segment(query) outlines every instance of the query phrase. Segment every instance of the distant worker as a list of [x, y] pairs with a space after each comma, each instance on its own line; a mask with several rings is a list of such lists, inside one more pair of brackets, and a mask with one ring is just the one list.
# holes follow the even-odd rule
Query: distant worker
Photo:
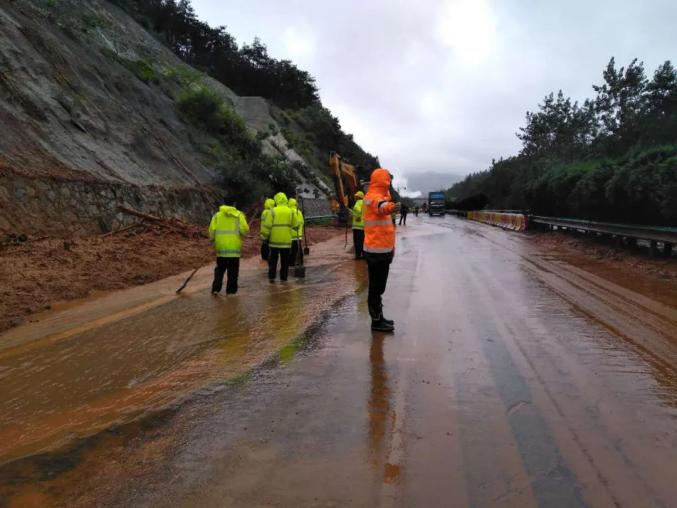
[[419, 206], [415, 206], [414, 211], [416, 217], [418, 217], [419, 213]]
[[239, 266], [241, 253], [242, 239], [250, 230], [244, 213], [229, 205], [222, 205], [217, 213], [213, 215], [209, 228], [209, 237], [213, 242], [216, 256], [217, 256], [212, 287], [212, 294], [217, 295], [222, 289], [224, 274], [227, 274], [226, 294], [236, 294], [238, 289]]
[[290, 254], [294, 230], [298, 229], [298, 222], [296, 216], [289, 207], [286, 195], [280, 191], [274, 197], [275, 206], [267, 217], [262, 226], [262, 238], [268, 241], [269, 249], [269, 255], [268, 259], [269, 267], [269, 279], [271, 283], [276, 280], [278, 259], [280, 259], [280, 281], [287, 281], [290, 261]]
[[262, 232], [264, 223], [267, 217], [275, 205], [274, 199], [268, 198], [264, 202], [264, 208], [261, 215], [260, 225], [261, 251], [261, 256], [262, 260], [267, 261], [268, 259], [269, 250], [268, 241], [264, 240]]
[[393, 259], [395, 244], [395, 226], [390, 215], [400, 209], [400, 204], [392, 202], [389, 194], [389, 190], [392, 177], [386, 169], [378, 168], [372, 172], [369, 189], [364, 199], [363, 215], [365, 228], [364, 251], [368, 267], [369, 280], [368, 303], [368, 309], [372, 320], [371, 325], [372, 330], [378, 331], [389, 332], [394, 330], [394, 322], [383, 317], [382, 296], [385, 291], [390, 265]]
[[406, 227], [406, 219], [409, 211], [408, 206], [404, 205], [402, 205], [400, 213], [400, 216], [399, 225], [405, 225]]
[[295, 215], [298, 223], [298, 229], [292, 232], [292, 240], [290, 265], [295, 266], [301, 264], [302, 266], [303, 253], [302, 244], [304, 228], [304, 217], [302, 211], [297, 206], [297, 199], [291, 198], [288, 203], [290, 208]]
[[355, 255], [355, 259], [364, 259], [364, 254], [363, 250], [364, 242], [364, 227], [363, 204], [364, 193], [361, 190], [355, 193], [356, 200], [351, 212], [352, 216], [352, 227]]

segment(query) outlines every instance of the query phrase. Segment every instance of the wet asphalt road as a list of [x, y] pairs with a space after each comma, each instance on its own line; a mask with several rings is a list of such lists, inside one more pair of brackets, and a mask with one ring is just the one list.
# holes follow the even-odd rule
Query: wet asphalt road
[[[0, 373], [14, 395], [0, 400], [0, 407], [14, 413], [0, 420], [0, 435], [13, 436], [15, 443], [0, 447], [11, 460], [0, 469], [0, 497], [13, 505], [208, 506], [675, 506], [677, 497], [677, 287], [661, 284], [540, 249], [525, 236], [453, 218], [410, 217], [408, 227], [398, 229], [398, 247], [385, 298], [387, 316], [397, 321], [394, 335], [371, 334], [366, 306], [366, 267], [342, 254], [326, 255], [305, 284], [269, 287], [254, 295], [260, 267], [254, 265], [236, 304], [204, 297], [204, 280], [187, 299], [165, 299], [115, 320], [78, 328], [68, 339], [33, 341], [0, 352]], [[86, 359], [107, 382], [105, 391], [73, 361], [67, 370], [51, 364], [43, 355], [62, 356], [59, 365], [80, 354], [72, 348], [93, 343], [104, 335], [107, 354]], [[32, 376], [38, 374], [46, 395], [37, 390], [20, 403]], [[23, 418], [41, 436], [38, 441], [20, 431]], [[221, 306], [230, 319], [212, 322], [213, 305]], [[341, 250], [342, 240], [328, 244], [329, 251]], [[144, 380], [138, 376], [151, 365], [155, 368]], [[272, 302], [282, 302], [279, 311], [269, 310]]]

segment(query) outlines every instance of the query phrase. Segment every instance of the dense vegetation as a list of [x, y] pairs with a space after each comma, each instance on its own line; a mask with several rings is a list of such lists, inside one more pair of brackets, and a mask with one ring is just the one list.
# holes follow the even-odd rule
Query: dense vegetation
[[344, 160], [356, 166], [360, 179], [367, 181], [372, 170], [380, 165], [376, 157], [364, 151], [353, 139], [352, 135], [343, 133], [338, 119], [331, 114], [326, 108], [314, 104], [307, 107], [294, 110], [273, 109], [273, 115], [282, 127], [282, 133], [296, 151], [313, 166], [321, 168], [323, 172], [328, 174], [328, 160], [330, 151], [336, 151], [342, 156]]
[[525, 209], [533, 213], [603, 220], [675, 225], [677, 220], [677, 72], [669, 61], [661, 65], [650, 80], [645, 75], [643, 64], [634, 59], [627, 68], [617, 68], [613, 57], [603, 72], [603, 84], [592, 86], [597, 95], [581, 105], [560, 93], [547, 95], [537, 111], [526, 113], [526, 124], [517, 135], [522, 142], [522, 150], [518, 155], [493, 161], [489, 169], [471, 175], [451, 188], [447, 194], [454, 205], [464, 208]]
[[[265, 45], [256, 38], [252, 44], [239, 47], [224, 27], [212, 27], [198, 19], [189, 0], [110, 0], [122, 8], [153, 33], [187, 63], [223, 83], [239, 95], [264, 97], [274, 103], [273, 114], [282, 127], [284, 136], [305, 160], [323, 176], [327, 172], [329, 151], [338, 151], [347, 160], [357, 165], [361, 176], [365, 178], [373, 168], [379, 165], [377, 158], [365, 152], [353, 141], [352, 136], [343, 132], [338, 119], [322, 106], [313, 77], [287, 60], [277, 60], [269, 56]], [[244, 138], [232, 111], [227, 106], [211, 107], [209, 103], [220, 100], [203, 90], [197, 95], [195, 89], [186, 91], [180, 102], [191, 101], [190, 107], [182, 106], [189, 119], [213, 131], [215, 127], [223, 139], [239, 147], [234, 155], [227, 147], [227, 160], [237, 162], [230, 171], [228, 161], [221, 164], [222, 170], [227, 172], [227, 181], [249, 168], [254, 172], [261, 163], [249, 150], [252, 144]], [[296, 167], [311, 181], [318, 177], [307, 168]], [[204, 106], [199, 104], [200, 99], [208, 102]], [[272, 163], [269, 157], [264, 163]]]
[[166, 44], [187, 63], [219, 80], [240, 95], [262, 96], [273, 101], [283, 107], [303, 107], [319, 101], [314, 80], [307, 72], [300, 70], [290, 61], [273, 59], [268, 55], [266, 46], [257, 39], [251, 44], [240, 48], [224, 27], [213, 27], [197, 18], [189, 0], [110, 0], [129, 13], [146, 28], [159, 35]]

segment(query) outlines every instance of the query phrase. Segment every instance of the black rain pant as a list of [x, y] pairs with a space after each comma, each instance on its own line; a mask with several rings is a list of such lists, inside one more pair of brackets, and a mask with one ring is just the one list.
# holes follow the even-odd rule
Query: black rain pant
[[214, 271], [214, 278], [212, 286], [212, 292], [220, 292], [222, 288], [224, 276], [227, 272], [226, 294], [236, 294], [238, 289], [238, 283], [240, 258], [217, 257], [215, 270]]
[[302, 240], [293, 240], [292, 243], [290, 255], [290, 265], [293, 266], [303, 265], [303, 253]]
[[364, 230], [358, 229], [353, 229], [353, 237], [355, 253], [355, 259], [360, 259], [364, 257], [363, 247], [364, 243]]
[[393, 253], [373, 253], [365, 252], [364, 255], [367, 262], [368, 268], [369, 287], [368, 294], [368, 308], [372, 320], [379, 320], [382, 316], [382, 296], [385, 291], [389, 272], [389, 268], [393, 258]]
[[275, 280], [277, 272], [278, 257], [280, 260], [280, 280], [285, 281], [288, 279], [288, 275], [290, 260], [291, 248], [279, 248], [269, 247], [269, 257], [268, 261], [269, 265], [269, 280]]

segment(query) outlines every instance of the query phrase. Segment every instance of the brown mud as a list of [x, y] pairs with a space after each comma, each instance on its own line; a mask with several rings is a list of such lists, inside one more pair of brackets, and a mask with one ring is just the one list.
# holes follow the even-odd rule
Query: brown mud
[[[109, 236], [100, 235], [71, 238], [53, 238], [0, 247], [0, 332], [18, 325], [37, 313], [54, 308], [61, 308], [65, 302], [89, 296], [96, 292], [103, 292], [136, 286], [159, 280], [212, 262], [213, 255], [210, 241], [205, 238], [189, 238], [176, 232], [150, 230], [142, 233], [124, 232]], [[255, 256], [259, 253], [258, 221], [252, 221], [250, 233], [243, 245], [243, 258]], [[308, 226], [310, 243], [319, 242], [343, 233], [343, 229], [330, 227]]]
[[677, 495], [673, 466], [677, 460], [677, 293], [674, 282], [620, 266], [600, 265], [585, 254], [544, 247], [527, 236], [454, 218], [413, 218], [398, 231], [398, 246], [385, 297], [385, 312], [397, 322], [394, 335], [371, 333], [366, 305], [366, 266], [351, 260], [340, 237], [325, 243], [310, 255], [307, 280], [269, 285], [258, 259], [245, 261], [241, 293], [235, 298], [208, 296], [209, 270], [200, 271], [184, 297], [171, 295], [176, 278], [119, 292], [8, 332], [0, 356], [0, 376], [9, 396], [0, 400], [0, 457], [0, 497], [10, 505], [96, 506], [670, 506]]
[[647, 249], [614, 246], [600, 239], [557, 231], [544, 233], [538, 232], [528, 234], [532, 241], [545, 249], [554, 250], [563, 255], [587, 259], [598, 267], [608, 266], [612, 269], [620, 269], [625, 271], [640, 272], [648, 276], [662, 281], [671, 282], [677, 281], [677, 257], [667, 257], [661, 254], [651, 258]]

